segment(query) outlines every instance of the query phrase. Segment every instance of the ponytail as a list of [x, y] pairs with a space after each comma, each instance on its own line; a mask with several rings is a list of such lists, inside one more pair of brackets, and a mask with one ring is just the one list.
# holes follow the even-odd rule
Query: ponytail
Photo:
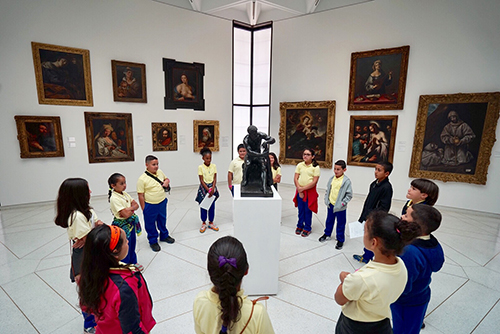
[[317, 161], [316, 162], [315, 154], [314, 150], [309, 148], [307, 148], [303, 150], [306, 151], [306, 150], [310, 152], [312, 157], [312, 165], [313, 167], [317, 167], [319, 165]]
[[113, 191], [112, 185], [116, 184], [118, 181], [120, 177], [124, 177], [122, 174], [118, 173], [113, 173], [108, 179], [109, 190], [108, 193], [108, 202], [110, 202], [110, 198], [112, 194], [112, 189]]

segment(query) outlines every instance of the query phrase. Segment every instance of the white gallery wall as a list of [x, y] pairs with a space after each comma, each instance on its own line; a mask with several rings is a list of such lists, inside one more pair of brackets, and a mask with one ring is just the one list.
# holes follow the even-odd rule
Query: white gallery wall
[[[500, 22], [497, 17], [500, 12], [500, 1], [482, 0], [469, 1], [463, 0], [377, 0], [367, 3], [274, 23], [272, 89], [271, 135], [278, 137], [280, 119], [279, 102], [336, 100], [336, 110], [333, 160], [347, 159], [350, 115], [398, 115], [394, 169], [390, 179], [393, 186], [395, 199], [404, 199], [411, 180], [408, 176], [409, 171], [419, 96], [431, 94], [471, 93], [500, 91]], [[351, 52], [397, 47], [410, 44], [409, 62], [404, 109], [395, 111], [347, 111]], [[496, 132], [497, 141], [494, 146], [487, 177], [487, 185], [481, 185], [436, 181], [440, 188], [439, 205], [449, 206], [496, 213], [500, 213], [500, 125]], [[374, 179], [373, 168], [348, 166], [346, 175], [352, 180], [354, 193], [367, 194], [369, 185]], [[293, 183], [294, 166], [283, 166], [282, 182]], [[333, 171], [322, 168], [319, 187], [324, 188]], [[400, 212], [401, 208], [391, 208], [395, 212]]]

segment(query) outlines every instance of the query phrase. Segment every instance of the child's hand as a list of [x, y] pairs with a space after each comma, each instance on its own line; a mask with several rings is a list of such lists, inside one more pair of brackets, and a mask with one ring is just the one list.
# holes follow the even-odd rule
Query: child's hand
[[85, 240], [84, 238], [80, 239], [76, 238], [72, 240], [75, 241], [72, 247], [76, 249], [83, 248], [83, 247], [85, 244]]
[[351, 273], [343, 271], [339, 274], [340, 281], [343, 283], [345, 278], [347, 278], [345, 277]]
[[163, 182], [163, 187], [166, 188], [167, 188], [170, 182], [170, 181], [167, 177]]

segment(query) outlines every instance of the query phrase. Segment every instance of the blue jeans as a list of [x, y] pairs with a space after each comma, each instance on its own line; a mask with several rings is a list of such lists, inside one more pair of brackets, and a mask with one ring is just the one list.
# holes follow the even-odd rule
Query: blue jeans
[[[215, 201], [214, 201], [208, 211], [208, 214], [209, 222], [213, 222], [214, 221], [215, 213]], [[202, 222], [206, 222], [207, 218], [207, 210], [200, 208], [200, 212], [201, 220]]]
[[130, 230], [130, 235], [128, 239], [129, 244], [129, 248], [127, 256], [122, 260], [120, 261], [127, 264], [136, 264], [137, 262], [137, 256], [135, 252], [136, 244], [136, 232], [135, 225], [131, 231]]
[[162, 240], [168, 237], [169, 233], [166, 227], [167, 205], [168, 199], [165, 200], [157, 204], [146, 203], [143, 211], [145, 227], [147, 234], [149, 243], [154, 244], [158, 242], [158, 234], [161, 240]]
[[306, 231], [311, 231], [312, 227], [312, 212], [309, 208], [308, 205], [308, 201], [304, 202], [302, 198], [300, 198], [299, 194], [297, 194], [298, 214], [298, 219], [297, 228], [300, 228]]
[[336, 240], [343, 243], [345, 240], [346, 215], [346, 210], [334, 212], [334, 206], [330, 203], [328, 207], [327, 218], [325, 223], [325, 227], [324, 234], [328, 236], [331, 236], [333, 228], [335, 222], [335, 218], [337, 218]]
[[428, 302], [422, 305], [412, 306], [405, 306], [395, 303], [390, 305], [393, 321], [393, 330], [394, 334], [416, 334], [420, 333], [421, 328], [425, 315], [428, 306]]
[[96, 324], [94, 315], [90, 314], [91, 313], [87, 313], [83, 311], [82, 310], [82, 314], [84, 319], [84, 328], [89, 328], [96, 327]]

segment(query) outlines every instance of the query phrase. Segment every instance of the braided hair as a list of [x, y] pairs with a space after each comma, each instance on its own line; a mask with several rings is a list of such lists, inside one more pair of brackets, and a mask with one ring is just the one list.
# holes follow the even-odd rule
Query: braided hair
[[109, 190], [108, 191], [108, 202], [110, 202], [110, 198], [112, 193], [112, 185], [116, 184], [119, 181], [120, 177], [124, 177], [122, 174], [118, 173], [113, 173], [108, 179]]

